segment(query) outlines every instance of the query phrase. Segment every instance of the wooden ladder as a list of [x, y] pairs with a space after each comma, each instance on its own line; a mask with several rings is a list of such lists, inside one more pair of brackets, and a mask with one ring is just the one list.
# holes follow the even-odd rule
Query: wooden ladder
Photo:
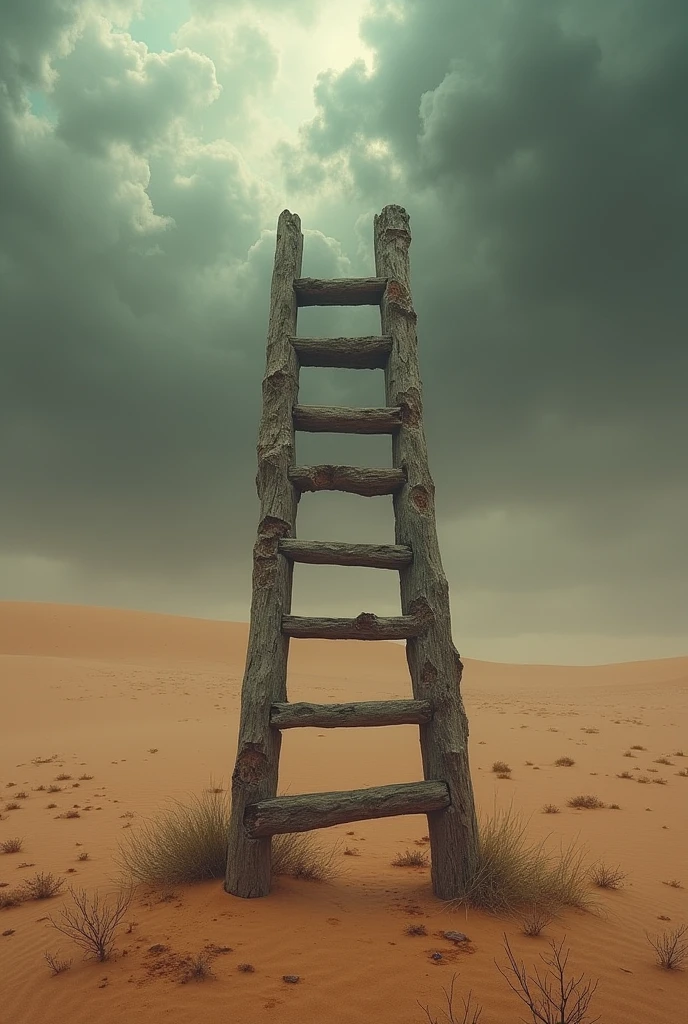
[[[434, 894], [443, 899], [460, 898], [476, 869], [477, 827], [467, 748], [468, 726], [460, 691], [463, 666], [452, 640], [448, 586], [441, 563], [434, 511], [434, 486], [429, 470], [423, 425], [415, 314], [410, 295], [409, 217], [403, 208], [389, 204], [374, 218], [375, 278], [324, 280], [301, 278], [303, 240], [300, 218], [286, 210], [279, 216], [272, 284], [256, 480], [261, 513], [253, 558], [252, 603], [236, 761], [232, 779], [226, 891], [245, 898], [267, 896], [271, 882], [271, 837], [372, 818], [422, 813], [428, 816]], [[281, 730], [297, 727], [353, 727], [418, 724], [425, 781], [348, 791], [277, 797]], [[289, 638], [405, 640], [414, 699], [326, 705], [288, 702], [286, 690]], [[353, 619], [300, 617], [290, 614], [294, 562], [386, 568], [399, 571], [402, 615], [384, 619], [366, 611]], [[295, 537], [297, 504], [303, 492], [338, 490], [365, 496], [392, 495], [395, 518], [395, 545], [302, 541]], [[336, 408], [298, 405], [299, 366], [385, 369], [385, 408]], [[295, 466], [295, 431], [392, 435], [392, 468], [378, 469], [331, 465]], [[297, 338], [296, 333], [298, 306], [380, 305], [381, 336], [342, 338]]]

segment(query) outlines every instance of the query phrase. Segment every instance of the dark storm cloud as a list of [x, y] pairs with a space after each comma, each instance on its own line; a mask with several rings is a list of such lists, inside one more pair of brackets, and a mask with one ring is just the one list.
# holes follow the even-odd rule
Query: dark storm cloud
[[[227, 593], [232, 570], [245, 587], [255, 523], [255, 447], [275, 221], [281, 207], [308, 211], [303, 273], [330, 277], [372, 272], [372, 212], [398, 201], [412, 214], [412, 268], [429, 441], [443, 552], [466, 636], [526, 632], [685, 635], [688, 496], [687, 314], [688, 224], [688, 6], [678, 0], [581, 2], [432, 0], [371, 4], [361, 35], [375, 55], [371, 73], [360, 60], [341, 72], [324, 71], [315, 86], [317, 117], [301, 129], [298, 145], [280, 145], [288, 196], [258, 177], [227, 138], [250, 138], [249, 97], [267, 96], [276, 73], [278, 40], [254, 25], [233, 24], [226, 37], [207, 27], [249, 8], [239, 3], [194, 0], [193, 10], [214, 21], [186, 25], [175, 53], [157, 54], [97, 18], [87, 3], [43, 0], [42, 19], [28, 20], [25, 4], [2, 10], [0, 29], [0, 227], [2, 544], [7, 555], [51, 559], [96, 582], [68, 593], [168, 608], [168, 582], [185, 595], [178, 610], [204, 609]], [[390, 540], [389, 508], [321, 496], [327, 527], [304, 498], [299, 533], [341, 539]], [[379, 386], [358, 373], [304, 373], [303, 401], [379, 405]], [[386, 446], [327, 437], [299, 439], [299, 461], [387, 462]], [[358, 314], [306, 311], [302, 333], [374, 333], [376, 325]], [[28, 115], [25, 92], [52, 80], [55, 128]], [[336, 594], [359, 611], [361, 586], [379, 612], [388, 592], [351, 575]], [[263, 1], [252, 12], [316, 18], [318, 4]], [[296, 591], [319, 607], [333, 589], [313, 577]]]
[[[319, 113], [302, 131], [301, 147], [282, 150], [293, 186], [310, 168], [326, 182], [328, 172], [346, 181], [351, 194], [375, 206], [394, 196], [416, 212], [413, 263], [426, 393], [433, 397], [427, 413], [434, 462], [447, 506], [468, 512], [499, 506], [547, 513], [559, 526], [560, 550], [579, 549], [565, 579], [622, 580], [627, 565], [667, 594], [648, 614], [675, 618], [676, 588], [688, 570], [688, 545], [683, 524], [688, 508], [688, 364], [687, 321], [688, 219], [688, 6], [674, 2], [595, 5], [540, 2], [471, 4], [453, 1], [428, 5], [417, 2], [382, 4], [363, 23], [362, 36], [375, 52], [375, 69], [369, 74], [362, 63], [322, 75], [316, 88]], [[542, 529], [530, 538], [532, 578], [553, 583], [560, 567], [547, 557], [550, 539]], [[517, 560], [503, 552], [502, 584], [515, 576]], [[593, 553], [598, 539], [615, 541]]]

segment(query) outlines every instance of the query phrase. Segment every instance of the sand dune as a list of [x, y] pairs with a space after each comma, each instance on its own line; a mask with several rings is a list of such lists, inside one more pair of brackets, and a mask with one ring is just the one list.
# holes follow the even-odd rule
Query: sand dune
[[[585, 668], [491, 664], [466, 660], [464, 693], [471, 724], [471, 759], [478, 803], [483, 812], [510, 802], [531, 817], [533, 837], [581, 838], [593, 860], [602, 858], [627, 872], [622, 890], [600, 893], [600, 913], [564, 913], [537, 939], [521, 935], [518, 922], [446, 908], [431, 896], [428, 870], [391, 867], [391, 859], [425, 835], [425, 819], [412, 817], [342, 826], [320, 833], [322, 842], [358, 849], [360, 856], [340, 855], [341, 873], [327, 884], [279, 879], [267, 899], [244, 902], [225, 895], [217, 882], [179, 889], [174, 901], [138, 900], [118, 938], [119, 956], [103, 965], [87, 964], [45, 918], [59, 907], [62, 897], [0, 910], [0, 1022], [71, 1024], [158, 1021], [256, 1024], [260, 1021], [405, 1024], [426, 1019], [416, 1000], [440, 1013], [443, 989], [457, 972], [457, 991], [473, 993], [485, 1007], [481, 1024], [519, 1020], [522, 1010], [494, 967], [505, 931], [516, 953], [533, 966], [551, 938], [566, 937], [574, 967], [600, 979], [593, 1006], [605, 1024], [668, 1024], [682, 1019], [688, 1000], [688, 973], [667, 973], [656, 967], [645, 935], [688, 922], [688, 779], [677, 774], [688, 762], [688, 714], [688, 658]], [[110, 887], [115, 871], [113, 853], [123, 832], [169, 799], [203, 791], [212, 779], [227, 781], [233, 766], [247, 625], [106, 609], [0, 602], [0, 839], [23, 837], [21, 853], [0, 855], [0, 894], [37, 871], [54, 872], [85, 888]], [[291, 793], [408, 781], [421, 777], [416, 729], [406, 727], [381, 730], [295, 730], [284, 735], [281, 788]], [[402, 645], [293, 640], [290, 660], [289, 697], [323, 701], [409, 695], [408, 675]], [[178, 954], [197, 952], [209, 943], [232, 950], [214, 957], [215, 980], [183, 986], [148, 951], [160, 943]], [[591, 792], [619, 810], [574, 811], [566, 807], [568, 797]], [[46, 949], [74, 959], [71, 970], [52, 978], [42, 958]], [[462, 952], [440, 935], [452, 927], [470, 935], [470, 950]], [[498, 781], [490, 769], [497, 758], [512, 765], [512, 779]], [[407, 936], [408, 922], [424, 924], [426, 936]], [[540, 813], [545, 802], [562, 808], [557, 816]], [[570, 768], [553, 765], [564, 754], [576, 760]], [[242, 961], [255, 965], [252, 974], [236, 971]], [[52, 797], [37, 786], [62, 785]], [[57, 817], [72, 806], [79, 818]], [[299, 974], [297, 986], [281, 980]], [[675, 878], [683, 888], [662, 884]]]

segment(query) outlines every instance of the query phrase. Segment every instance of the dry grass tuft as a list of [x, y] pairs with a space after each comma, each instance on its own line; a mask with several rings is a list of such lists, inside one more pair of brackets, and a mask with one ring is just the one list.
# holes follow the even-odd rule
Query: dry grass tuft
[[542, 809], [542, 813], [549, 814], [557, 814], [561, 812], [558, 806], [550, 803], [544, 805]]
[[479, 831], [479, 856], [477, 868], [472, 882], [462, 897], [455, 902], [491, 912], [513, 914], [533, 906], [548, 908], [553, 914], [563, 907], [589, 908], [593, 902], [588, 885], [588, 872], [584, 862], [583, 852], [574, 843], [556, 850], [547, 849], [547, 840], [531, 841], [527, 838], [527, 823], [509, 807], [481, 820]]
[[0, 843], [0, 851], [4, 854], [10, 854], [20, 852], [23, 844], [23, 839], [19, 837], [12, 837]]
[[653, 938], [646, 932], [646, 936], [655, 951], [657, 962], [660, 967], [667, 970], [683, 970], [683, 965], [688, 958], [688, 939], [684, 937], [688, 934], [688, 925], [682, 925], [671, 931], [667, 930]]
[[425, 926], [421, 924], [410, 924], [405, 928], [405, 933], [409, 936], [423, 936], [427, 935], [427, 930]]
[[623, 885], [627, 875], [618, 867], [613, 868], [601, 862], [591, 867], [590, 876], [593, 883], [600, 888], [614, 890], [620, 889]]
[[589, 809], [598, 809], [604, 807], [604, 803], [595, 795], [579, 795], [568, 800], [567, 805], [572, 808]]
[[180, 982], [184, 984], [194, 981], [204, 981], [214, 977], [212, 969], [212, 956], [207, 952], [202, 951], [185, 959], [184, 972]]
[[584, 727], [580, 730], [587, 734], [597, 734], [599, 733], [599, 729], [595, 727]]
[[429, 860], [425, 851], [421, 850], [412, 851], [407, 849], [404, 853], [397, 854], [391, 862], [393, 866], [406, 867], [429, 867]]
[[617, 778], [629, 780], [633, 780], [634, 778], [633, 774], [629, 771], [624, 771], [617, 774]]
[[0, 892], [0, 909], [8, 909], [18, 906], [25, 901], [25, 895], [22, 889], [18, 888]]
[[[225, 877], [230, 804], [228, 794], [204, 793], [199, 797], [192, 797], [188, 803], [174, 802], [154, 819], [140, 822], [119, 845], [118, 861], [125, 874], [136, 882], [152, 885], [190, 883]], [[274, 873], [309, 880], [325, 880], [336, 874], [337, 846], [326, 850], [308, 833], [274, 836], [272, 843], [272, 866]]]
[[252, 964], [248, 963], [241, 963], [237, 965], [237, 971], [244, 973], [255, 973], [255, 968]]
[[631, 745], [630, 749], [633, 750], [644, 751], [648, 749], [643, 746], [638, 744], [633, 744], [635, 745]]
[[526, 912], [521, 921], [522, 930], [525, 935], [533, 937], [539, 936], [543, 930], [552, 920], [554, 915], [549, 908], [543, 908], [535, 905]]
[[512, 770], [506, 762], [502, 761], [496, 761], [492, 764], [491, 771], [497, 774], [502, 773], [507, 774], [511, 772]]
[[572, 757], [564, 756], [559, 758], [554, 762], [555, 766], [564, 766], [569, 767], [575, 765], [575, 761]]
[[663, 756], [653, 760], [655, 764], [659, 764], [667, 766], [673, 766], [673, 762], [671, 762], [667, 757]]
[[15, 801], [10, 801], [5, 804], [4, 810], [8, 812], [14, 810], [21, 809], [21, 804]]
[[664, 881], [661, 883], [671, 888], [680, 889], [684, 888], [681, 881], [677, 879], [672, 879], [670, 880]]
[[688, 777], [688, 769], [683, 768], [685, 769], [681, 769], [676, 773], [675, 774], [680, 777]]

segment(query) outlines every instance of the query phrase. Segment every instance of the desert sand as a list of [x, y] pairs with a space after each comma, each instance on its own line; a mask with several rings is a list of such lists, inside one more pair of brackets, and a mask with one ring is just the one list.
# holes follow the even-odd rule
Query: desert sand
[[[423, 840], [427, 821], [418, 816], [344, 825], [318, 833], [322, 843], [356, 848], [361, 856], [339, 855], [342, 870], [329, 882], [278, 878], [266, 899], [243, 901], [225, 894], [219, 881], [179, 887], [173, 899], [137, 898], [117, 936], [118, 956], [104, 964], [82, 962], [80, 951], [49, 925], [64, 897], [0, 910], [0, 1021], [15, 1024], [139, 1024], [168, 1020], [174, 1024], [257, 1023], [262, 1021], [403, 1024], [427, 1020], [418, 1001], [440, 1015], [444, 989], [456, 973], [456, 992], [472, 992], [484, 1008], [481, 1024], [528, 1019], [493, 963], [504, 962], [503, 933], [529, 968], [552, 939], [566, 938], [572, 968], [600, 980], [592, 1008], [605, 1024], [668, 1024], [687, 1019], [688, 974], [658, 968], [645, 934], [688, 923], [688, 779], [677, 774], [688, 762], [688, 711], [688, 658], [584, 668], [490, 664], [465, 660], [463, 692], [471, 728], [471, 762], [479, 812], [511, 803], [528, 817], [532, 837], [580, 838], [591, 858], [620, 866], [628, 878], [620, 891], [600, 891], [597, 912], [566, 911], [534, 939], [520, 933], [518, 921], [447, 908], [431, 894], [428, 868], [394, 868], [392, 858]], [[117, 873], [113, 854], [123, 833], [170, 800], [201, 793], [213, 783], [228, 785], [233, 765], [247, 625], [106, 609], [39, 604], [0, 603], [0, 839], [23, 837], [21, 853], [0, 855], [0, 893], [38, 870], [63, 875], [74, 885], [109, 890]], [[354, 788], [423, 778], [415, 727], [359, 730], [292, 730], [284, 735], [280, 790], [288, 793]], [[289, 699], [358, 700], [411, 695], [404, 651], [401, 645], [308, 640], [291, 642]], [[183, 955], [209, 945], [231, 948], [213, 961], [214, 979], [185, 985], [152, 967], [150, 948], [160, 943]], [[591, 793], [620, 809], [574, 810], [567, 807], [569, 797]], [[71, 970], [52, 977], [43, 959], [46, 950], [74, 959]], [[52, 798], [35, 787], [53, 784], [57, 773], [72, 776]], [[623, 770], [667, 781], [663, 786], [617, 778]], [[447, 928], [466, 932], [471, 942], [457, 947], [441, 936]], [[497, 758], [512, 766], [511, 779], [498, 780], [490, 768]], [[3, 810], [19, 790], [29, 793], [16, 810]], [[427, 935], [406, 935], [409, 923], [425, 925]], [[80, 805], [78, 819], [57, 817], [72, 805]], [[553, 765], [560, 755], [576, 760], [571, 768]], [[548, 802], [562, 809], [558, 816], [541, 813]], [[255, 965], [252, 974], [236, 970], [242, 961]], [[299, 975], [299, 984], [285, 984], [283, 975]]]

